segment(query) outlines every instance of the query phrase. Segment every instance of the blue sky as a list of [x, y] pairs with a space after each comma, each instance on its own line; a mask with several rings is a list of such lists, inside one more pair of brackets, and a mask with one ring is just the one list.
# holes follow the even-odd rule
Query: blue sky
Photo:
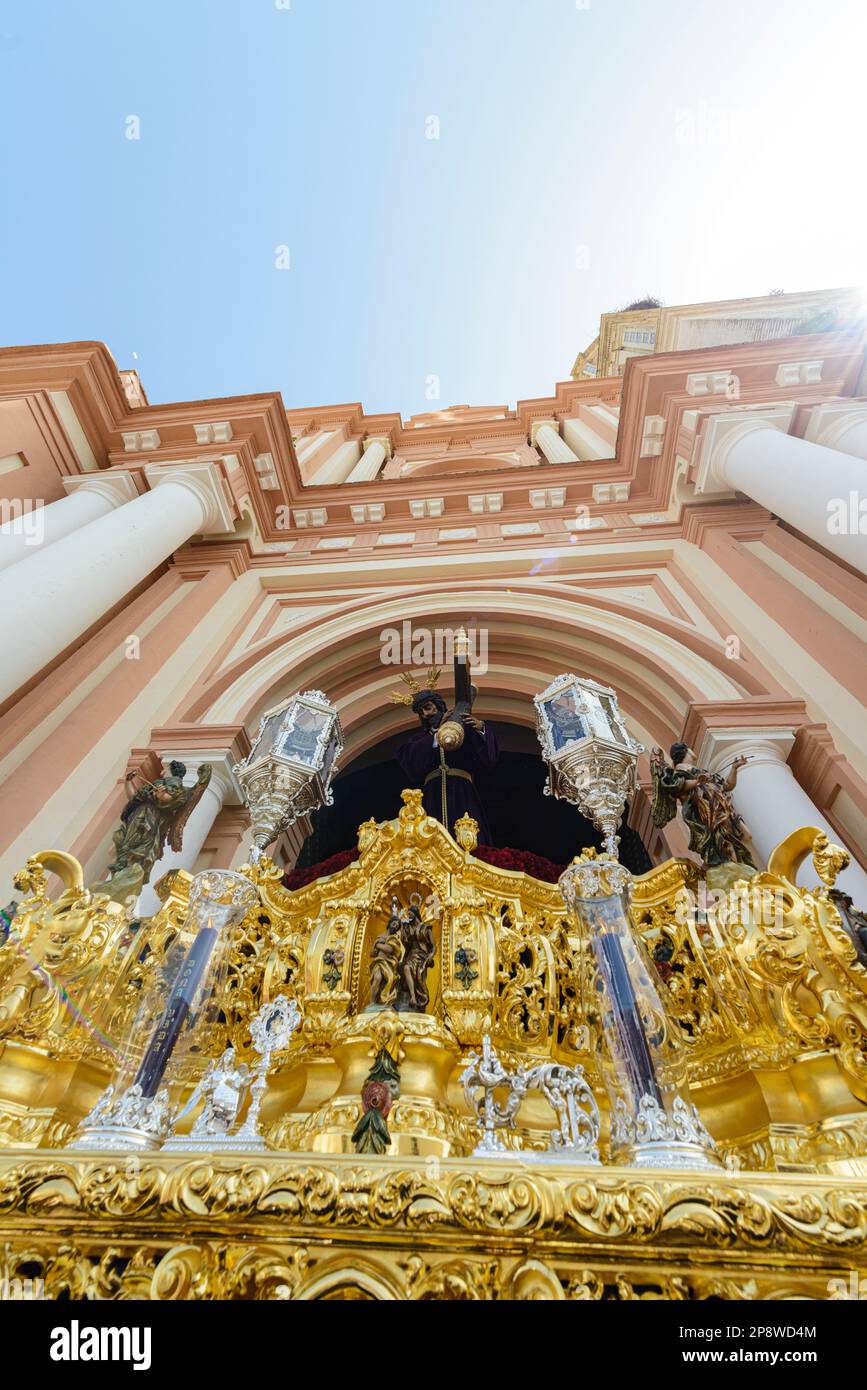
[[[280, 389], [289, 407], [361, 400], [368, 410], [421, 411], [457, 403], [507, 403], [551, 391], [595, 333], [600, 313], [650, 292], [672, 303], [867, 282], [863, 153], [867, 24], [860, 0], [653, 0], [339, 0], [6, 0], [0, 7], [0, 52], [5, 208], [0, 223], [0, 341], [6, 344], [87, 339], [105, 340], [121, 367], [136, 366], [154, 403]], [[441, 379], [439, 403], [426, 394], [432, 376]], [[289, 269], [275, 265], [281, 246], [289, 246]], [[137, 141], [127, 137], [130, 116], [141, 122]]]

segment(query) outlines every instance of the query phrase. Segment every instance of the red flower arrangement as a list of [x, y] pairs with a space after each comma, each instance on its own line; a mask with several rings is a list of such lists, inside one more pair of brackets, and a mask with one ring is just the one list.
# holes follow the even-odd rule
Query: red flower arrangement
[[565, 871], [565, 866], [560, 866], [543, 857], [528, 851], [509, 848], [498, 848], [481, 844], [473, 853], [476, 858], [495, 867], [524, 873], [543, 882], [556, 883]]
[[283, 886], [291, 891], [295, 891], [318, 879], [330, 876], [342, 870], [359, 858], [359, 851], [357, 847], [350, 850], [342, 851], [317, 864], [304, 869], [295, 869], [285, 874], [282, 880]]

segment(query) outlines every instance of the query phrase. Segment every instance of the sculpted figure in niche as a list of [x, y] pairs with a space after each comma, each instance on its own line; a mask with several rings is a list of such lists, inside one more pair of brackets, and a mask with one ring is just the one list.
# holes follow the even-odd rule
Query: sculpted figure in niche
[[390, 918], [385, 932], [375, 939], [371, 953], [369, 969], [370, 991], [369, 1005], [377, 1007], [393, 1007], [400, 1012], [425, 1012], [430, 1000], [427, 977], [435, 958], [436, 950], [432, 925], [422, 919], [420, 895], [413, 894], [408, 908], [403, 910], [396, 896], [392, 898]]
[[375, 940], [372, 950], [370, 964], [370, 1004], [387, 1006], [393, 1004], [397, 996], [400, 970], [404, 952], [403, 942], [400, 933], [401, 924], [400, 907], [397, 898], [392, 897], [391, 914], [386, 931]]

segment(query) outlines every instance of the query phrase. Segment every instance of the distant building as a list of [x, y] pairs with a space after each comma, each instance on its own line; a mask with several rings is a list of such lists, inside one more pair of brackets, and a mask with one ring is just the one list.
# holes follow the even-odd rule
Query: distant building
[[864, 317], [865, 309], [862, 293], [854, 288], [786, 294], [782, 293], [753, 298], [666, 307], [649, 300], [602, 316], [599, 335], [589, 347], [579, 354], [571, 371], [574, 379], [622, 376], [628, 359], [660, 353], [765, 341], [825, 329], [831, 329]]

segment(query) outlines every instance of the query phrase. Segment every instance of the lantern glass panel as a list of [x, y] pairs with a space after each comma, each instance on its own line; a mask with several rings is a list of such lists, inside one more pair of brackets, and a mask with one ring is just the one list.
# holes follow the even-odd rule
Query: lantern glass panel
[[330, 713], [312, 708], [298, 701], [291, 709], [285, 723], [278, 750], [280, 755], [290, 760], [300, 762], [310, 767], [317, 767], [321, 760], [322, 742], [331, 718]]
[[590, 736], [591, 731], [582, 709], [580, 699], [574, 687], [570, 686], [565, 688], [543, 704], [544, 709], [550, 724], [552, 745], [555, 753], [570, 743], [582, 740]]
[[256, 760], [270, 756], [273, 752], [278, 739], [281, 733], [284, 721], [285, 711], [277, 711], [265, 719], [260, 735], [253, 748], [250, 761]]
[[591, 711], [591, 719], [594, 725], [594, 731], [597, 735], [611, 742], [629, 746], [629, 737], [612, 697], [604, 693], [587, 692], [587, 696]]
[[332, 727], [326, 750], [325, 759], [322, 770], [322, 776], [323, 782], [327, 785], [329, 781], [335, 760], [340, 750], [340, 742], [338, 736], [336, 722]]

